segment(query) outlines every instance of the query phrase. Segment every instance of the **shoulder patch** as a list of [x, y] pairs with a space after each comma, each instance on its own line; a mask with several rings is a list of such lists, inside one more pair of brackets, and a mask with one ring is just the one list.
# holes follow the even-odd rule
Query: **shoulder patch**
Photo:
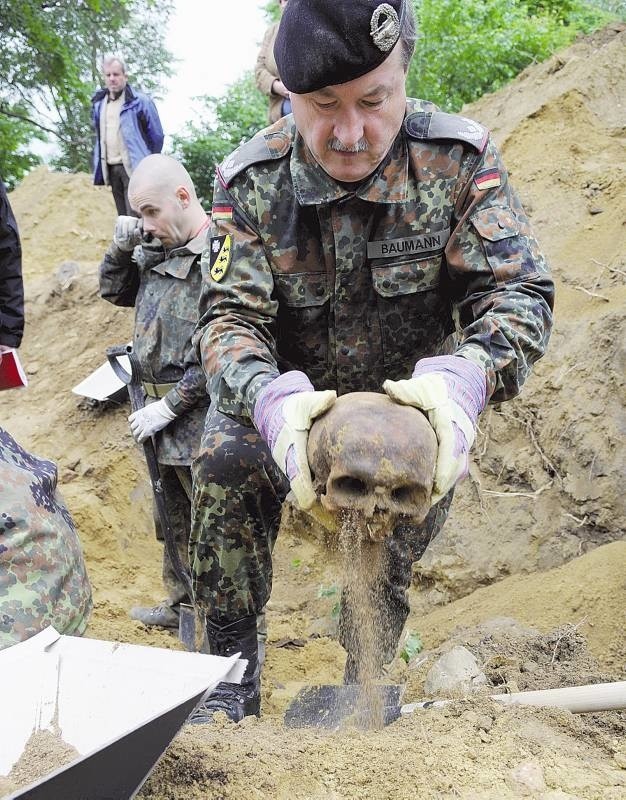
[[475, 148], [478, 152], [482, 152], [487, 144], [489, 132], [485, 127], [473, 120], [457, 115], [437, 111], [435, 112], [415, 112], [407, 117], [404, 124], [406, 132], [411, 138], [425, 140], [438, 139], [463, 141]]
[[224, 161], [217, 169], [218, 178], [226, 189], [233, 178], [253, 164], [281, 158], [290, 151], [292, 144], [292, 138], [287, 133], [279, 131], [265, 134], [261, 133], [241, 145], [230, 155]]

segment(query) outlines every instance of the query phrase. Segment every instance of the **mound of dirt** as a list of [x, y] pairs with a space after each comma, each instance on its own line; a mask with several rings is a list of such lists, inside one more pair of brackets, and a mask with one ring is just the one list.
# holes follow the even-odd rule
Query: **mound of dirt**
[[[626, 261], [626, 107], [625, 100], [626, 32], [617, 25], [531, 68], [510, 85], [463, 111], [492, 128], [553, 268], [557, 286], [556, 326], [550, 347], [518, 400], [491, 408], [483, 415], [470, 477], [458, 490], [449, 523], [416, 567], [407, 631], [419, 632], [427, 650], [407, 666], [399, 657], [389, 668], [389, 679], [406, 681], [405, 701], [422, 698], [424, 671], [437, 654], [459, 642], [472, 650], [483, 666], [491, 690], [538, 688], [625, 678], [624, 609], [626, 605], [626, 511], [623, 488]], [[531, 796], [548, 800], [625, 797], [624, 713], [573, 716], [563, 711], [501, 707], [484, 696], [411, 715], [376, 733], [347, 730], [332, 734], [284, 730], [281, 716], [301, 684], [341, 683], [345, 655], [334, 637], [341, 578], [338, 557], [318, 530], [287, 513], [275, 553], [274, 591], [268, 608], [269, 638], [263, 688], [263, 719], [183, 730], [139, 795], [157, 800], [179, 798], [427, 798], [458, 797], [470, 800]], [[96, 604], [88, 636], [167, 647], [180, 647], [172, 633], [147, 629], [126, 616], [131, 605], [161, 600], [160, 550], [153, 533], [149, 485], [140, 450], [132, 444], [127, 425], [128, 406], [90, 406], [71, 393], [71, 388], [104, 361], [105, 347], [129, 340], [133, 310], [114, 308], [97, 297], [97, 265], [111, 236], [115, 214], [109, 190], [92, 187], [89, 176], [56, 174], [42, 168], [32, 173], [10, 197], [23, 237], [28, 326], [21, 354], [31, 383], [27, 390], [0, 395], [1, 423], [26, 447], [59, 463], [62, 492], [81, 533]]]

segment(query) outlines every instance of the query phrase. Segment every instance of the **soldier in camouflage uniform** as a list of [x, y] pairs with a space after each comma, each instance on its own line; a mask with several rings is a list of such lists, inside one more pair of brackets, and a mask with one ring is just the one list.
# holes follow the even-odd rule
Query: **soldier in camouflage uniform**
[[[171, 527], [175, 535], [183, 564], [188, 562], [187, 552], [191, 512], [191, 463], [197, 452], [209, 402], [204, 374], [191, 345], [191, 337], [196, 323], [201, 281], [200, 259], [206, 236], [209, 218], [199, 202], [190, 176], [181, 164], [171, 157], [155, 154], [145, 158], [133, 173], [129, 186], [129, 201], [142, 218], [120, 216], [116, 223], [114, 238], [100, 267], [100, 295], [114, 305], [135, 307], [133, 349], [140, 363], [146, 406], [129, 417], [132, 432], [139, 443], [153, 435]], [[138, 607], [131, 610], [131, 617], [149, 625], [178, 628], [179, 604], [190, 600], [164, 548], [163, 561], [163, 579], [168, 598], [154, 608]], [[162, 538], [159, 521], [155, 518], [158, 538]]]
[[[199, 456], [193, 464], [194, 492], [190, 555], [196, 602], [206, 610], [208, 638], [215, 653], [242, 651], [249, 662], [241, 687], [221, 683], [207, 700], [199, 722], [221, 708], [234, 720], [259, 711], [260, 685], [254, 633], [256, 615], [270, 596], [272, 576], [271, 555], [282, 503], [290, 487], [302, 509], [315, 503], [305, 445], [312, 421], [342, 394], [354, 391], [385, 391], [393, 400], [423, 409], [438, 436], [438, 451], [431, 513], [422, 527], [400, 524], [386, 542], [386, 576], [378, 594], [384, 624], [377, 633], [386, 660], [392, 658], [408, 612], [406, 591], [411, 579], [411, 566], [443, 525], [455, 483], [466, 475], [478, 416], [486, 404], [514, 398], [547, 344], [552, 320], [553, 284], [526, 215], [488, 132], [478, 122], [441, 112], [429, 102], [406, 99], [404, 83], [416, 36], [410, 0], [290, 0], [282, 19], [274, 51], [282, 79], [291, 93], [293, 113], [241, 146], [218, 168], [209, 245], [203, 260], [204, 282], [196, 340], [212, 401]], [[344, 607], [341, 622], [342, 641], [348, 650], [345, 681], [359, 679], [358, 653], [350, 652], [352, 616]]]
[[81, 635], [86, 628], [93, 605], [90, 586], [78, 536], [71, 517], [57, 489], [57, 468], [53, 463], [28, 453], [4, 429], [0, 428], [0, 650], [31, 637], [52, 624], [60, 633]]

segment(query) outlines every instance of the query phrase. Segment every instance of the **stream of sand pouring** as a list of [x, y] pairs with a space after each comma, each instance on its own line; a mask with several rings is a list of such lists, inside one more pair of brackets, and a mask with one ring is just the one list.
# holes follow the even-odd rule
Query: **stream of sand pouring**
[[358, 681], [361, 685], [354, 713], [354, 721], [360, 728], [377, 729], [383, 726], [384, 710], [382, 694], [376, 689], [382, 663], [380, 638], [383, 622], [379, 603], [380, 593], [378, 589], [383, 578], [383, 542], [372, 541], [369, 537], [361, 515], [347, 512], [342, 515], [342, 521], [339, 537], [339, 546], [342, 558], [344, 583], [342, 602], [347, 605], [352, 622], [347, 631], [348, 637], [343, 643], [348, 651], [356, 655], [358, 666]]

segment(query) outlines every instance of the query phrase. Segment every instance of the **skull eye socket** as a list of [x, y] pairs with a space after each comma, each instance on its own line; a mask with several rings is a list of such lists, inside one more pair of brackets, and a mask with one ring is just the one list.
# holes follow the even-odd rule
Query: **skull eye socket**
[[365, 482], [355, 477], [346, 475], [338, 478], [333, 482], [333, 487], [335, 491], [342, 492], [353, 496], [362, 497], [368, 495], [368, 488]]
[[410, 486], [400, 486], [392, 490], [391, 495], [392, 499], [397, 502], [400, 503], [412, 502], [413, 498], [414, 491], [414, 487]]

